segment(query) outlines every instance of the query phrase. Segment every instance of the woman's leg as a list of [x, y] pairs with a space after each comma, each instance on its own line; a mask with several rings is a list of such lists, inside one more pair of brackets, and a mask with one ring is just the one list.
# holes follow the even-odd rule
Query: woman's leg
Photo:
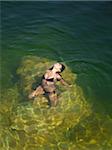
[[56, 106], [58, 102], [58, 99], [57, 94], [54, 90], [54, 92], [48, 93], [48, 96], [50, 103], [51, 106]]
[[36, 96], [41, 95], [45, 93], [41, 85], [37, 87], [36, 90], [35, 90], [28, 96], [30, 100], [31, 99], [34, 98]]

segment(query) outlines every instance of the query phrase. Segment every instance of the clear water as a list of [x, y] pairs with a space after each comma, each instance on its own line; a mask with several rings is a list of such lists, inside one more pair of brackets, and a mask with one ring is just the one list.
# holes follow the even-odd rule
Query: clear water
[[[111, 131], [112, 121], [112, 70], [112, 2], [36, 2], [32, 2], [1, 2], [1, 34], [2, 32], [1, 41], [1, 49], [2, 47], [1, 56], [1, 95], [2, 93], [1, 102], [1, 126], [2, 129], [0, 134], [2, 139], [3, 139], [0, 144], [2, 149], [21, 149], [21, 146], [25, 149], [47, 149], [75, 149], [79, 150], [88, 149], [102, 149], [107, 150], [112, 148], [112, 135]], [[35, 133], [39, 129], [38, 125], [30, 134], [26, 129], [24, 122], [25, 118], [27, 123], [30, 119], [28, 111], [34, 112], [33, 121], [38, 120], [42, 123], [37, 116], [38, 112], [41, 108], [37, 111], [32, 105], [26, 104], [25, 105], [20, 101], [24, 101], [25, 97], [21, 93], [18, 85], [18, 81], [27, 82], [24, 78], [18, 79], [17, 69], [24, 67], [26, 68], [31, 66], [24, 66], [26, 59], [31, 60], [36, 66], [34, 55], [38, 58], [45, 59], [45, 62], [63, 61], [71, 71], [73, 76], [77, 76], [75, 83], [71, 81], [76, 87], [78, 86], [83, 92], [84, 103], [91, 106], [89, 109], [84, 104], [84, 110], [88, 110], [88, 116], [87, 115], [76, 124], [74, 120], [72, 124], [69, 117], [69, 110], [72, 113], [72, 119], [76, 120], [79, 115], [82, 119], [78, 112], [76, 119], [73, 108], [69, 102], [64, 106], [60, 106], [53, 111], [53, 115], [59, 116], [59, 121], [65, 117], [71, 126], [67, 128], [68, 125], [66, 123], [59, 126], [54, 129], [52, 127], [51, 133], [43, 132], [41, 133], [46, 135], [42, 137]], [[44, 110], [47, 116], [51, 114], [46, 109], [42, 108], [42, 113], [40, 117], [44, 117]], [[16, 123], [12, 120], [18, 116], [22, 116], [24, 120], [18, 119]], [[64, 110], [67, 106], [71, 108], [65, 112], [63, 112], [62, 107]], [[21, 144], [21, 137], [23, 138], [23, 141], [28, 141], [22, 145]], [[43, 125], [42, 129], [47, 131], [47, 127]], [[57, 138], [57, 140], [52, 141], [51, 137]], [[21, 66], [21, 60], [26, 57]], [[76, 103], [81, 103], [80, 97]], [[33, 133], [35, 138], [38, 142], [34, 142]], [[22, 71], [18, 74], [22, 77]], [[23, 130], [21, 129], [19, 125], [23, 126]], [[97, 136], [93, 133], [97, 131]], [[24, 85], [21, 90], [24, 91]], [[79, 96], [82, 92], [78, 92]], [[64, 114], [68, 113], [68, 117]], [[86, 126], [86, 134], [85, 130], [84, 126]], [[31, 56], [28, 59], [27, 56]], [[91, 114], [89, 110], [91, 108]], [[33, 124], [31, 120], [30, 124]], [[38, 124], [38, 121], [35, 123]], [[82, 115], [83, 111], [81, 111]]]

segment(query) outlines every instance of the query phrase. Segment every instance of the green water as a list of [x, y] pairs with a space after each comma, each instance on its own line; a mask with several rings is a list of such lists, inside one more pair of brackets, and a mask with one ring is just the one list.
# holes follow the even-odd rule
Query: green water
[[[19, 149], [32, 150], [75, 150], [73, 149], [80, 150], [112, 150], [112, 144], [112, 87], [112, 30], [112, 2], [60, 2], [1, 2], [1, 49], [2, 47], [1, 56], [1, 90], [0, 123], [0, 129], [1, 127], [0, 135], [2, 140], [0, 142], [0, 149], [7, 150]], [[63, 61], [66, 65], [68, 69], [63, 75], [68, 82], [73, 85], [71, 89], [66, 89], [59, 86], [60, 91], [63, 93], [59, 94], [60, 104], [55, 108], [49, 110], [46, 99], [42, 97], [38, 97], [36, 103], [28, 102], [27, 96], [33, 81], [35, 81], [34, 77], [37, 73], [39, 78], [48, 66], [57, 61]]]

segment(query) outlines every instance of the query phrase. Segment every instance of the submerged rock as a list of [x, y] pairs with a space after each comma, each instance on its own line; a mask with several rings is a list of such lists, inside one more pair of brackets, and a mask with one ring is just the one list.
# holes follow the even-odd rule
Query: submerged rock
[[15, 118], [13, 118], [13, 123], [11, 127], [11, 129], [15, 129], [17, 131], [24, 131], [26, 135], [31, 136], [32, 136], [33, 139], [37, 138], [41, 139], [41, 135], [44, 142], [40, 142], [50, 144], [50, 140], [52, 139], [48, 138], [51, 136], [54, 140], [56, 143], [56, 137], [58, 141], [59, 139], [63, 137], [63, 133], [67, 131], [70, 128], [74, 127], [74, 125], [78, 124], [81, 120], [87, 117], [91, 112], [91, 110], [85, 99], [82, 91], [79, 86], [76, 85], [75, 82], [77, 78], [77, 75], [72, 73], [70, 69], [66, 66], [65, 70], [62, 74], [63, 77], [66, 81], [67, 82], [73, 86], [66, 88], [63, 86], [58, 82], [57, 85], [58, 91], [60, 92], [58, 96], [59, 100], [57, 107], [53, 108], [49, 108], [48, 104], [47, 103], [47, 98], [41, 95], [41, 96], [36, 97], [32, 104], [30, 102], [27, 98], [28, 94], [31, 92], [32, 84], [36, 83], [36, 82], [40, 83], [40, 80], [46, 69], [48, 69], [51, 65], [55, 63], [54, 61], [50, 61], [46, 59], [42, 59], [34, 56], [29, 56], [24, 58], [23, 58], [22, 62], [20, 66], [17, 71], [17, 74], [20, 76], [19, 87], [24, 95], [28, 101], [29, 105], [28, 103], [25, 107], [24, 105], [19, 105], [16, 110], [15, 114]]
[[[3, 116], [1, 121], [6, 122], [6, 126], [2, 123], [0, 126], [2, 130], [0, 131], [1, 143], [0, 143], [3, 150], [8, 149], [15, 150], [15, 149], [19, 150], [21, 149], [34, 150], [36, 149], [41, 150], [45, 150], [49, 149], [53, 150], [57, 149], [62, 150], [68, 149], [73, 150], [75, 149], [80, 150], [84, 150], [95, 149], [100, 150], [102, 145], [101, 140], [105, 142], [105, 147], [107, 148], [111, 147], [112, 141], [111, 137], [107, 138], [108, 135], [106, 132], [104, 124], [102, 125], [101, 123], [103, 119], [100, 120], [96, 115], [91, 115], [93, 114], [90, 106], [87, 102], [85, 98], [82, 90], [75, 82], [78, 76], [72, 72], [69, 67], [66, 66], [66, 70], [62, 74], [63, 78], [72, 86], [67, 88], [63, 86], [58, 82], [57, 85], [59, 102], [57, 107], [53, 107], [49, 108], [48, 102], [47, 98], [42, 95], [35, 98], [34, 101], [29, 101], [27, 97], [32, 90], [32, 85], [36, 85], [40, 84], [41, 78], [46, 69], [50, 66], [55, 63], [55, 61], [51, 61], [47, 59], [41, 58], [34, 56], [28, 56], [23, 58], [21, 64], [17, 70], [17, 75], [19, 76], [19, 80], [17, 84], [13, 88], [6, 90], [9, 92], [5, 92], [3, 99], [6, 99], [6, 101], [2, 102], [1, 116]], [[107, 122], [108, 126], [111, 126], [111, 122]], [[107, 142], [106, 137], [108, 140], [110, 142]], [[103, 135], [103, 138], [100, 137]], [[105, 123], [106, 125], [106, 118]]]

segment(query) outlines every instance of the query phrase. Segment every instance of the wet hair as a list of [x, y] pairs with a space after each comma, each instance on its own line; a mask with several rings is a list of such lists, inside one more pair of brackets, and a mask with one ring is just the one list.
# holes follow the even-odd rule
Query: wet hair
[[48, 69], [51, 70], [55, 67], [53, 66]]
[[[63, 72], [65, 68], [65, 66], [64, 65], [60, 63], [62, 67], [61, 66], [61, 71], [59, 72]], [[51, 70], [54, 68], [54, 64], [53, 66], [48, 69]]]
[[65, 67], [62, 63], [61, 66], [62, 64], [61, 72], [63, 72], [65, 68]]

